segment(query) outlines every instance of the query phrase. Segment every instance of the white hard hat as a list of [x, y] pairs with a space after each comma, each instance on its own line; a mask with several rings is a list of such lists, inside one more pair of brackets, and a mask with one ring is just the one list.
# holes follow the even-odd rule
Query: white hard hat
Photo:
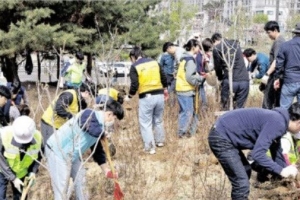
[[27, 116], [21, 116], [17, 118], [16, 118], [12, 125], [13, 129], [13, 136], [16, 142], [21, 144], [25, 144], [31, 142], [33, 138], [34, 133], [36, 129], [36, 126], [34, 120]]

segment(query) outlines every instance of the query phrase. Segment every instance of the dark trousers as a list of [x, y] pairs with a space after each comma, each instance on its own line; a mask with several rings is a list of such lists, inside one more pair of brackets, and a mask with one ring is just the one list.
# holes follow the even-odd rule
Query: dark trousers
[[231, 198], [235, 200], [244, 200], [248, 199], [248, 197], [250, 190], [250, 185], [249, 181], [251, 174], [251, 167], [249, 163], [244, 155], [242, 151], [233, 146], [233, 144], [227, 140], [213, 128], [212, 128], [209, 135], [208, 139], [209, 145], [212, 151], [218, 160], [230, 181], [232, 185]]
[[[249, 92], [249, 81], [241, 81], [237, 82], [233, 82], [233, 90], [234, 96], [233, 100], [235, 101], [235, 105], [234, 108], [243, 108], [246, 102]], [[224, 79], [222, 82], [221, 89], [221, 104], [222, 110], [229, 110], [229, 81], [228, 79]]]
[[[55, 128], [46, 123], [42, 120], [41, 121], [41, 131], [43, 138], [43, 143], [44, 145], [42, 146], [45, 146], [47, 141], [52, 134], [54, 133], [55, 129]], [[44, 152], [44, 149], [41, 150]]]
[[173, 74], [166, 74], [167, 81], [168, 87], [168, 92], [170, 93], [175, 92], [175, 87], [176, 79], [175, 79]]
[[[272, 109], [280, 106], [280, 100], [281, 88], [280, 88], [276, 90], [274, 88], [274, 83], [275, 79], [273, 75], [270, 75], [269, 79], [266, 86], [265, 87], [263, 101], [262, 108], [268, 109]], [[281, 84], [282, 86], [282, 83]]]
[[[0, 173], [0, 200], [6, 200], [6, 196], [7, 186], [9, 181], [6, 179], [2, 173]], [[13, 196], [13, 200], [20, 200], [20, 199], [22, 195], [14, 186], [12, 182], [11, 184], [12, 186]], [[21, 180], [23, 181], [22, 178]], [[27, 197], [26, 198], [27, 200]]]

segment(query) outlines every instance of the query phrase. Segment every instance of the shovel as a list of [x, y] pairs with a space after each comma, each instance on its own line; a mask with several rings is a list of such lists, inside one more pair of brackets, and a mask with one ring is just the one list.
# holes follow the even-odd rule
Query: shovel
[[33, 179], [28, 180], [30, 179], [27, 177], [25, 177], [23, 191], [22, 190], [21, 200], [25, 200], [28, 193], [32, 185], [33, 181]]
[[198, 126], [199, 116], [199, 88], [198, 84], [195, 88], [194, 105], [194, 110], [189, 132], [191, 136], [195, 134]]
[[[106, 137], [103, 137], [105, 138], [101, 140], [102, 144], [104, 148], [105, 153], [110, 167], [113, 174], [115, 174], [115, 170], [111, 159], [109, 148], [108, 141]], [[125, 197], [124, 196], [123, 192], [122, 192], [118, 181], [117, 178], [114, 178], [114, 199], [117, 200], [121, 200]]]

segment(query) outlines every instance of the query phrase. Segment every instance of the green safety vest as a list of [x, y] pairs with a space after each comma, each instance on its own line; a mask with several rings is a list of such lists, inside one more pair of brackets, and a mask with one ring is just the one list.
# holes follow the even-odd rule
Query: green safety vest
[[9, 166], [16, 175], [18, 178], [22, 178], [28, 174], [28, 169], [33, 162], [38, 158], [39, 151], [41, 150], [42, 138], [42, 137], [41, 133], [37, 130], [35, 131], [34, 136], [36, 143], [27, 148], [26, 153], [23, 158], [24, 159], [20, 160], [20, 153], [19, 148], [11, 144], [12, 142], [13, 136], [13, 132], [11, 128], [7, 126], [1, 133], [2, 142], [5, 150], [4, 151], [4, 156], [6, 159]]
[[66, 73], [65, 80], [71, 83], [76, 84], [80, 84], [82, 81], [83, 76], [83, 72], [85, 69], [85, 63], [80, 64], [75, 62], [76, 63], [74, 63], [68, 68]]
[[286, 139], [290, 142], [291, 146], [290, 151], [288, 154], [289, 159], [291, 163], [291, 164], [295, 164], [297, 162], [298, 158], [298, 152], [295, 148], [294, 141], [294, 139], [293, 139], [291, 134], [286, 134], [282, 137]]
[[[285, 138], [286, 139], [290, 142], [291, 146], [289, 154], [288, 152], [288, 157], [291, 164], [295, 164], [298, 160], [299, 158], [298, 151], [299, 150], [295, 149], [294, 140], [295, 139], [293, 139], [291, 134], [286, 134], [281, 138]], [[296, 147], [300, 146], [300, 141], [299, 139], [296, 143]], [[269, 150], [267, 152], [267, 156], [271, 157], [271, 154]]]

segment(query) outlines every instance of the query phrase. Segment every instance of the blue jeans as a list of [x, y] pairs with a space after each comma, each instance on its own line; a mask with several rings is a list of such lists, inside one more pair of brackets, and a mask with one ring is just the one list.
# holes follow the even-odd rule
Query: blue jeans
[[[7, 186], [8, 182], [9, 182], [1, 172], [0, 173], [0, 199], [2, 200], [6, 200], [6, 196]], [[14, 187], [13, 183], [10, 184], [12, 184], [13, 200], [17, 200], [21, 199], [21, 195], [23, 195]], [[25, 177], [21, 179], [23, 181]], [[27, 197], [26, 198], [27, 200]]]
[[206, 92], [204, 86], [204, 84], [200, 84], [202, 85], [199, 85], [199, 96], [201, 99], [202, 103], [202, 107], [205, 106], [207, 106], [207, 101]]
[[79, 83], [73, 83], [66, 81], [65, 83], [65, 87], [68, 89], [76, 89], [80, 88], [80, 87], [82, 83], [83, 82]]
[[295, 97], [297, 97], [297, 102], [300, 103], [300, 82], [295, 82], [297, 83], [293, 83], [283, 84], [282, 86], [280, 100], [280, 107], [287, 109], [291, 106]]
[[[69, 177], [73, 179], [75, 189], [76, 199], [82, 200], [89, 199], [88, 194], [87, 188], [85, 187], [86, 183], [85, 174], [85, 169], [83, 165], [82, 167], [82, 162], [78, 159], [72, 163], [70, 162], [71, 167], [69, 167], [67, 162], [59, 157], [51, 150], [46, 146], [45, 151], [46, 158], [47, 162], [47, 166], [50, 174], [52, 187], [53, 187], [54, 197], [55, 200], [65, 200], [64, 195], [68, 195], [70, 198], [72, 190], [69, 186]], [[71, 157], [67, 157], [68, 155], [65, 156], [68, 158], [65, 160], [71, 159]]]
[[[162, 94], [158, 94], [154, 95], [148, 94], [150, 95], [139, 99], [139, 121], [140, 129], [144, 145], [145, 150], [155, 149], [156, 144], [165, 142], [165, 133], [163, 123], [164, 100], [164, 95]], [[153, 130], [154, 128], [154, 132], [153, 134]]]
[[[191, 135], [195, 134], [197, 128], [198, 118], [195, 114], [194, 116], [194, 96], [191, 96], [177, 95], [177, 97], [179, 105], [178, 126], [178, 135], [181, 136], [189, 132]], [[190, 130], [187, 129], [191, 128], [190, 129]]]
[[232, 186], [231, 198], [235, 200], [244, 200], [248, 199], [248, 197], [250, 190], [250, 186], [249, 179], [251, 175], [251, 167], [244, 155], [242, 151], [234, 146], [220, 134], [214, 129], [211, 129], [208, 139], [209, 145], [212, 151], [220, 163], [223, 169], [231, 182]]

